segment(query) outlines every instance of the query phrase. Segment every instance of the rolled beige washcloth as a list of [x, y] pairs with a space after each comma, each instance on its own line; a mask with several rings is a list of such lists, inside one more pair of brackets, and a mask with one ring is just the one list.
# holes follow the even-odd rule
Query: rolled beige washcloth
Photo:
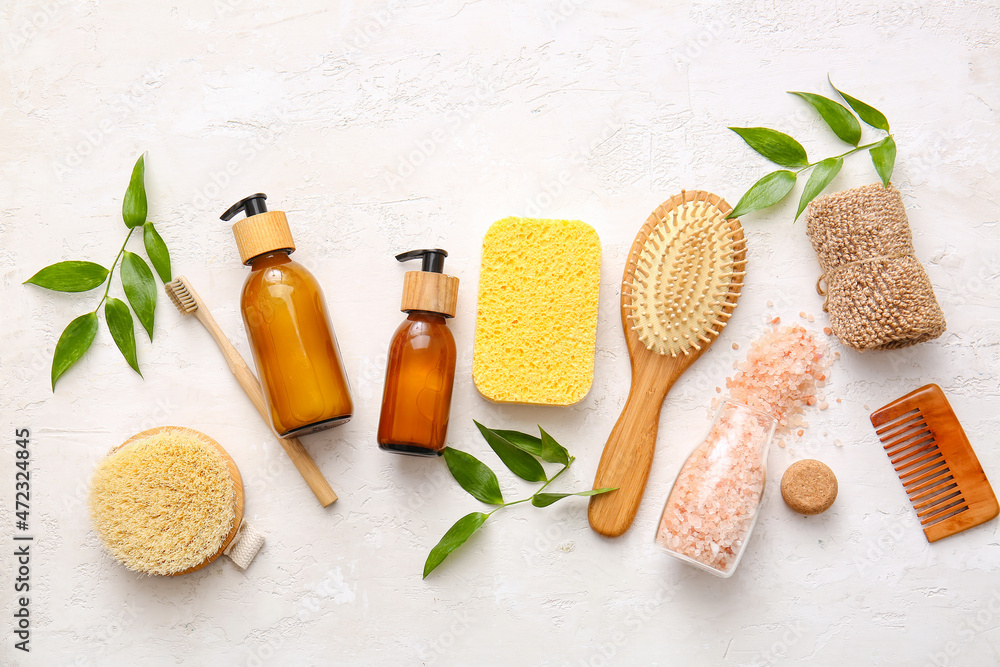
[[817, 285], [817, 291], [826, 297], [823, 309], [829, 313], [832, 330], [843, 343], [857, 350], [897, 349], [936, 338], [946, 330], [946, 322], [926, 272], [914, 253], [910, 228], [899, 190], [877, 183], [819, 197], [809, 205], [807, 215], [807, 233], [817, 254], [823, 273]]

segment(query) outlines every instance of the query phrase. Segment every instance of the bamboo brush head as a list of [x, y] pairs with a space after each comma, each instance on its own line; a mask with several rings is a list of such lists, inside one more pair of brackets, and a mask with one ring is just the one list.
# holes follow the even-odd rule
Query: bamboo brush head
[[198, 301], [197, 296], [187, 283], [183, 276], [178, 276], [176, 279], [164, 285], [165, 290], [168, 296], [177, 309], [184, 315], [192, 313], [198, 309]]
[[659, 355], [684, 356], [700, 351], [714, 340], [725, 326], [735, 307], [743, 284], [746, 262], [745, 240], [739, 220], [726, 220], [731, 207], [717, 195], [702, 191], [683, 191], [659, 206], [651, 215], [636, 237], [626, 268], [622, 291], [622, 307], [628, 326], [647, 349]]

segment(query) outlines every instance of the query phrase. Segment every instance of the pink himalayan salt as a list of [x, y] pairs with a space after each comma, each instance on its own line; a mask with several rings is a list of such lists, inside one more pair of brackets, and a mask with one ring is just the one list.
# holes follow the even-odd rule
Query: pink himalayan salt
[[728, 575], [736, 565], [754, 521], [765, 483], [766, 450], [775, 426], [774, 419], [729, 400], [723, 405], [706, 439], [690, 456], [679, 474], [666, 504], [656, 538], [658, 543], [671, 552], [691, 559], [722, 575]]
[[[770, 414], [776, 422], [775, 434], [782, 438], [804, 423], [800, 417], [806, 405], [815, 405], [822, 396], [819, 387], [832, 363], [826, 347], [800, 326], [774, 328], [754, 341], [745, 361], [737, 365], [739, 373], [726, 381], [730, 402], [724, 403], [706, 439], [690, 456], [680, 472], [665, 506], [656, 539], [661, 546], [727, 577], [735, 569], [755, 520], [766, 477], [766, 451], [772, 432], [762, 424]], [[758, 419], [736, 418], [740, 415], [759, 415]]]

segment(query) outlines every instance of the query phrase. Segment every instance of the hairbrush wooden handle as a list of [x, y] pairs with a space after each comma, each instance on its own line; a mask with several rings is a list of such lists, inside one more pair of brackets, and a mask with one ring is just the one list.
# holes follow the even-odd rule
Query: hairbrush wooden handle
[[[232, 373], [265, 422], [271, 423], [263, 393], [259, 382], [242, 357], [228, 339], [205, 307], [200, 307], [193, 312], [197, 318], [213, 336], [223, 354]], [[327, 507], [337, 500], [337, 496], [314, 461], [301, 442], [296, 438], [283, 438], [275, 436], [280, 444], [323, 507]]]
[[615, 491], [591, 497], [588, 512], [590, 525], [596, 532], [609, 537], [621, 536], [631, 526], [644, 493], [654, 455], [660, 412], [667, 392], [689, 363], [686, 358], [677, 359], [655, 355], [644, 356], [633, 369], [631, 388], [623, 410], [607, 441], [597, 471], [593, 488], [617, 487]]

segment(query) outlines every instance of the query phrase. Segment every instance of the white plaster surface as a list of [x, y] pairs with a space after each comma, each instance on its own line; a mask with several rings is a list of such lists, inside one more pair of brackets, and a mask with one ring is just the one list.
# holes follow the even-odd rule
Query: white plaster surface
[[[124, 2], [120, 0], [5, 1], [0, 8], [0, 246], [3, 317], [0, 326], [0, 665], [763, 665], [1000, 665], [1000, 545], [997, 520], [930, 546], [868, 423], [869, 411], [929, 381], [944, 387], [991, 480], [1000, 484], [1000, 294], [1000, 87], [1000, 11], [993, 1], [603, 2], [572, 0], [529, 2]], [[895, 179], [909, 210], [916, 245], [949, 321], [945, 336], [912, 349], [860, 355], [842, 347], [829, 384], [830, 410], [810, 413], [806, 435], [771, 453], [767, 498], [748, 552], [733, 579], [721, 580], [672, 560], [652, 544], [657, 517], [679, 467], [707, 428], [711, 397], [770, 318], [815, 314], [814, 331], [827, 324], [814, 288], [818, 266], [792, 202], [743, 219], [749, 241], [748, 286], [722, 339], [676, 385], [665, 402], [653, 472], [634, 526], [622, 539], [601, 539], [587, 527], [585, 499], [569, 499], [544, 511], [522, 506], [503, 511], [426, 581], [419, 577], [426, 553], [457, 517], [482, 508], [452, 480], [442, 462], [382, 454], [374, 440], [387, 345], [396, 325], [403, 271], [391, 255], [419, 246], [447, 247], [449, 272], [463, 280], [454, 332], [460, 356], [449, 441], [501, 469], [471, 421], [528, 430], [540, 423], [579, 457], [558, 488], [589, 488], [605, 440], [627, 396], [629, 372], [618, 315], [619, 281], [627, 248], [651, 209], [682, 188], [704, 188], [734, 200], [769, 167], [725, 127], [762, 124], [789, 131], [816, 157], [841, 148], [790, 89], [829, 94], [827, 72], [838, 85], [887, 113], [899, 147]], [[323, 284], [357, 402], [351, 423], [304, 440], [341, 499], [322, 510], [245, 399], [206, 331], [159, 296], [154, 342], [137, 330], [143, 380], [127, 367], [106, 331], [52, 394], [48, 377], [52, 350], [66, 322], [94, 306], [100, 295], [50, 293], [20, 283], [44, 265], [68, 258], [110, 262], [124, 235], [119, 208], [133, 160], [146, 150], [150, 216], [170, 246], [175, 272], [187, 276], [237, 347], [250, 356], [236, 304], [245, 273], [221, 211], [249, 192], [266, 191], [273, 208], [287, 211], [304, 262]], [[596, 227], [604, 247], [595, 380], [588, 398], [572, 408], [498, 407], [479, 398], [470, 375], [481, 237], [492, 221], [510, 215], [581, 219]], [[248, 520], [267, 535], [267, 544], [245, 575], [225, 559], [181, 579], [136, 576], [105, 556], [88, 521], [84, 490], [93, 467], [108, 449], [139, 430], [162, 424], [188, 425], [212, 435], [231, 452], [245, 476]], [[32, 431], [30, 655], [14, 649], [14, 428]], [[808, 456], [826, 461], [840, 477], [840, 496], [831, 511], [812, 519], [795, 515], [781, 502], [777, 481], [789, 463]], [[869, 160], [855, 155], [831, 186], [840, 190], [876, 180]], [[519, 498], [530, 487], [503, 471], [505, 494]]]

